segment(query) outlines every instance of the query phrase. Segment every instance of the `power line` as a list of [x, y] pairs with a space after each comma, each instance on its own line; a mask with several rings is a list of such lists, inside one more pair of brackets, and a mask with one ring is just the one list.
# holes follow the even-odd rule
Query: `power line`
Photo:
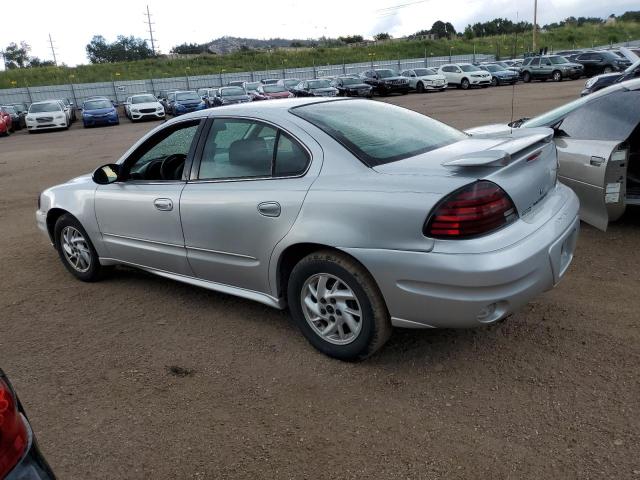
[[153, 34], [154, 32], [152, 28], [153, 22], [151, 22], [151, 15], [149, 10], [149, 6], [147, 4], [146, 9], [146, 14], [147, 20], [148, 21], [144, 22], [148, 24], [148, 27], [152, 51], [154, 56], [156, 55], [155, 44], [155, 42]]
[[57, 66], [57, 60], [54, 46], [52, 38], [50, 32], [49, 34], [49, 42], [55, 66]]

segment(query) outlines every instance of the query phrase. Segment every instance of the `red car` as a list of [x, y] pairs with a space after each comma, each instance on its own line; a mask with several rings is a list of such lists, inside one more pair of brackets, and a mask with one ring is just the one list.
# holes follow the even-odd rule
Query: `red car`
[[267, 99], [271, 99], [292, 98], [294, 95], [287, 89], [284, 86], [273, 84], [259, 86], [257, 90], [259, 94]]
[[13, 129], [12, 120], [10, 115], [2, 110], [0, 110], [0, 135], [8, 135]]

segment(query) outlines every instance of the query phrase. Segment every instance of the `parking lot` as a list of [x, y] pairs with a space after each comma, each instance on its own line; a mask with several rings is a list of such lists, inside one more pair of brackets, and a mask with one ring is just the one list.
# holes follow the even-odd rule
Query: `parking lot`
[[[396, 331], [387, 346], [371, 359], [355, 365], [332, 360], [313, 350], [284, 313], [252, 302], [174, 282], [125, 267], [101, 283], [84, 284], [71, 277], [35, 225], [36, 198], [40, 190], [113, 161], [157, 122], [131, 124], [123, 118], [119, 126], [83, 130], [76, 122], [69, 131], [28, 135], [25, 130], [0, 140], [0, 265], [0, 366], [9, 374], [28, 412], [45, 455], [60, 479], [156, 478], [313, 478], [515, 478], [640, 478], [640, 209], [631, 210], [605, 233], [583, 224], [575, 260], [563, 282], [502, 323], [477, 330]], [[512, 87], [388, 97], [383, 100], [411, 108], [460, 128], [507, 121], [512, 117]], [[540, 113], [577, 97], [585, 81], [516, 85], [513, 119]]]

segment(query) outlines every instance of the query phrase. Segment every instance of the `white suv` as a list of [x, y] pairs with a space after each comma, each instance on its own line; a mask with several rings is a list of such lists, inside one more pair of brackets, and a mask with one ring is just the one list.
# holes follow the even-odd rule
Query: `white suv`
[[128, 97], [125, 103], [125, 114], [132, 122], [144, 119], [154, 118], [157, 119], [165, 119], [165, 111], [163, 106], [154, 95], [148, 94], [139, 94]]
[[491, 74], [471, 64], [465, 63], [458, 64], [447, 64], [443, 65], [439, 68], [438, 73], [444, 75], [450, 85], [454, 85], [465, 90], [472, 86], [480, 86], [484, 88], [491, 85]]

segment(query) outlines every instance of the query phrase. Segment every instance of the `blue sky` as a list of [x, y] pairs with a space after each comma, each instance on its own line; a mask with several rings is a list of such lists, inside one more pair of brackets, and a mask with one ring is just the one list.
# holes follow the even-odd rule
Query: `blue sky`
[[[244, 0], [240, 2], [193, 0], [174, 2], [155, 0], [112, 0], [108, 2], [68, 0], [61, 2], [34, 0], [24, 3], [17, 1], [3, 2], [2, 12], [3, 22], [0, 39], [0, 49], [12, 41], [26, 40], [32, 47], [32, 54], [44, 59], [52, 59], [47, 36], [52, 34], [59, 62], [71, 65], [87, 62], [84, 47], [96, 33], [112, 41], [119, 34], [133, 35], [143, 38], [149, 37], [144, 14], [148, 3], [153, 17], [155, 33], [161, 51], [166, 52], [174, 45], [185, 42], [201, 43], [224, 35], [259, 38], [283, 37], [288, 38], [314, 38], [324, 35], [333, 37], [348, 34], [360, 34], [369, 36], [385, 30], [395, 36], [403, 36], [422, 29], [427, 29], [438, 19], [452, 22], [457, 29], [463, 29], [468, 23], [489, 20], [498, 16], [531, 21], [533, 16], [533, 0], [428, 0]], [[639, 0], [610, 0], [606, 2], [578, 0], [539, 0], [539, 24], [562, 20], [568, 16], [606, 16], [640, 9]], [[388, 9], [399, 4], [410, 4], [402, 8]]]

